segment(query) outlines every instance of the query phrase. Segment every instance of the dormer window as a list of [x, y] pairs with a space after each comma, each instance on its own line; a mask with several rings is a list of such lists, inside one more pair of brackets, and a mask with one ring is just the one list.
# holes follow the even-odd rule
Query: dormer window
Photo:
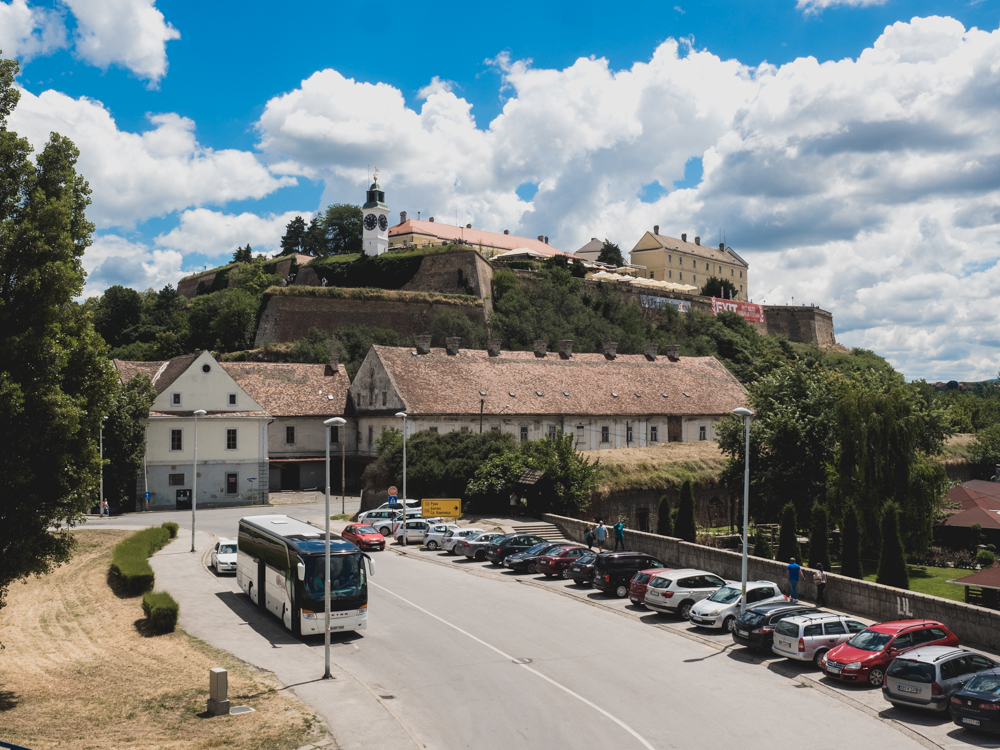
[[181, 393], [175, 392], [171, 394], [171, 406], [181, 406], [182, 404], [181, 397]]

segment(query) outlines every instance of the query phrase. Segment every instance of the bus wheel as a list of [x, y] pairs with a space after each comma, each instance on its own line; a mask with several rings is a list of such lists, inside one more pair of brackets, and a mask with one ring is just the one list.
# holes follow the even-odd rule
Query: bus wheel
[[248, 588], [247, 592], [249, 597], [254, 602], [253, 584], [252, 582], [248, 584]]

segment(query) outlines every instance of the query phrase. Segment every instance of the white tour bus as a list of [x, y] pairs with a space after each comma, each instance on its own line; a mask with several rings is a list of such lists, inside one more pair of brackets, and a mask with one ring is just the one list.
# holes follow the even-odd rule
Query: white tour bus
[[[315, 634], [324, 632], [325, 558], [324, 532], [299, 520], [283, 515], [261, 515], [242, 518], [238, 525], [237, 582], [255, 604], [278, 617], [295, 634]], [[331, 537], [331, 585], [330, 632], [342, 632], [366, 629], [368, 596], [367, 574], [375, 574], [372, 559], [351, 543]], [[366, 575], [365, 558], [369, 562]]]

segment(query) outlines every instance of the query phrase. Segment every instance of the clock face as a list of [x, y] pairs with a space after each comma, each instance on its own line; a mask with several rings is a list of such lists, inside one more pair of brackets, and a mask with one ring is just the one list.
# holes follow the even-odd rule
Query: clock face
[[387, 219], [385, 215], [380, 215], [378, 219], [378, 225], [381, 230], [384, 231], [388, 228], [388, 223]]
[[370, 231], [374, 230], [377, 227], [378, 219], [376, 215], [370, 213], [365, 216], [364, 223], [364, 227]]

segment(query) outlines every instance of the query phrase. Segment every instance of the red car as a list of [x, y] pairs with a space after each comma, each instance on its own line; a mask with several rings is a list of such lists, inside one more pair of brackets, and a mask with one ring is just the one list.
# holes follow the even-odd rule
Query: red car
[[633, 605], [643, 605], [649, 580], [656, 574], [665, 572], [674, 569], [664, 568], [653, 568], [636, 572], [630, 581], [629, 590], [629, 598]]
[[569, 567], [582, 555], [588, 552], [587, 547], [575, 546], [566, 546], [554, 549], [548, 554], [541, 556], [535, 563], [537, 572], [543, 574], [547, 577], [558, 575], [565, 579], [569, 578]]
[[385, 539], [377, 529], [369, 525], [348, 525], [340, 535], [345, 540], [353, 543], [362, 550], [384, 550], [385, 546]]
[[960, 644], [957, 637], [940, 622], [914, 619], [885, 622], [871, 626], [855, 635], [847, 642], [833, 648], [827, 652], [821, 663], [823, 670], [827, 677], [852, 682], [867, 681], [872, 687], [882, 687], [888, 665], [901, 653], [918, 647], [938, 645], [956, 647]]

